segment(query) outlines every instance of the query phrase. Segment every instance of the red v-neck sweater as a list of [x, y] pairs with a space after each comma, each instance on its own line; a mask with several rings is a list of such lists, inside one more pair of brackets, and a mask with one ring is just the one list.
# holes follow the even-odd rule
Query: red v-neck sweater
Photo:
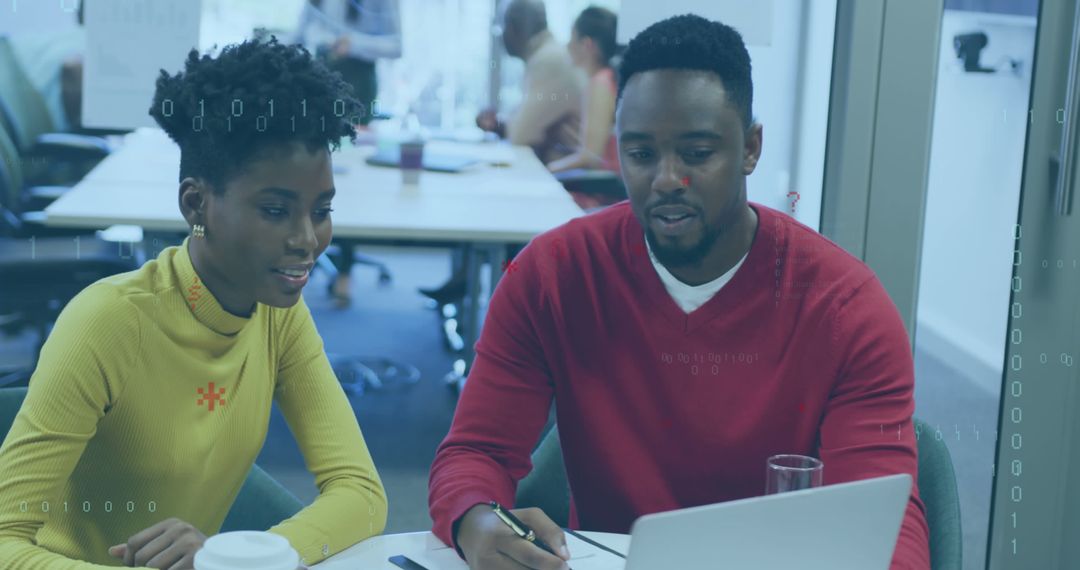
[[[772, 209], [752, 203], [760, 222], [747, 259], [726, 286], [697, 310], [686, 314], [669, 295], [649, 259], [641, 226], [626, 201], [536, 237], [508, 267], [492, 298], [471, 371], [448, 436], [440, 446], [431, 471], [429, 500], [435, 535], [450, 544], [452, 524], [475, 504], [493, 500], [513, 505], [516, 483], [531, 470], [530, 455], [554, 401], [571, 494], [573, 528], [626, 533], [635, 519], [644, 514], [761, 495], [764, 491], [767, 456], [784, 453], [815, 455], [823, 460], [825, 485], [897, 473], [917, 474], [917, 444], [912, 430], [913, 366], [909, 341], [898, 312], [877, 278], [865, 265], [816, 232]], [[892, 569], [929, 569], [928, 534], [923, 504], [913, 486], [893, 560]]]

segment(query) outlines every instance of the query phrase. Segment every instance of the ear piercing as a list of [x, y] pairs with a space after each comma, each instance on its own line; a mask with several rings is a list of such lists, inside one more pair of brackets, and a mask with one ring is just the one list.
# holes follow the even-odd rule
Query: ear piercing
[[198, 224], [194, 224], [192, 227], [192, 236], [195, 238], [205, 238], [205, 226]]

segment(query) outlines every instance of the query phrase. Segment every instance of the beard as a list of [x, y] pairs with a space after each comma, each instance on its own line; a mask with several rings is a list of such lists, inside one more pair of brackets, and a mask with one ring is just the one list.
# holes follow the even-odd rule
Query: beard
[[710, 251], [723, 232], [722, 228], [712, 226], [705, 224], [702, 236], [696, 243], [685, 246], [672, 246], [660, 244], [654, 232], [650, 227], [646, 228], [645, 236], [652, 253], [660, 263], [666, 267], [679, 267], [699, 265]]

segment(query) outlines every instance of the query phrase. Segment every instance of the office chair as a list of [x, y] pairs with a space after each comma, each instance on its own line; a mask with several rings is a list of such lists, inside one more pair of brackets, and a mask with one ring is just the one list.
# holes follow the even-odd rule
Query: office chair
[[959, 499], [955, 475], [950, 453], [944, 441], [937, 438], [935, 430], [917, 418], [913, 418], [914, 428], [916, 432], [919, 458], [918, 487], [921, 498], [926, 508], [927, 523], [930, 530], [930, 544], [931, 566], [932, 570], [961, 570], [963, 540]]
[[569, 525], [570, 501], [570, 492], [566, 475], [557, 425], [551, 423], [550, 427], [532, 454], [533, 470], [518, 483], [515, 508], [539, 507], [560, 527], [565, 528]]
[[[959, 499], [951, 457], [943, 441], [935, 439], [934, 431], [918, 418], [913, 418], [918, 440], [919, 465], [918, 470], [918, 490], [926, 509], [927, 524], [930, 530], [930, 545], [931, 568], [935, 570], [960, 570], [962, 566], [962, 538]], [[515, 503], [516, 508], [539, 507], [558, 525], [565, 528], [569, 521], [569, 507], [570, 495], [557, 427], [553, 425], [532, 454], [533, 470], [519, 482]]]
[[[38, 233], [49, 233], [42, 225], [45, 216], [41, 211], [70, 188], [63, 186], [26, 186], [23, 166], [24, 162], [18, 153], [14, 143], [5, 129], [0, 128], [0, 205], [6, 212], [0, 222], [0, 234], [4, 228], [10, 234], [22, 233], [24, 224], [30, 224], [32, 230]], [[68, 231], [58, 232], [65, 236], [73, 232]]]
[[288, 490], [256, 464], [253, 464], [240, 491], [222, 525], [220, 532], [244, 530], [264, 531], [293, 516], [303, 508], [303, 504]]
[[[240, 530], [255, 530], [264, 531], [299, 512], [303, 505], [297, 498], [257, 465], [253, 464], [240, 491], [222, 525], [220, 532], [226, 532]], [[9, 431], [26, 395], [27, 388], [22, 387], [0, 389], [0, 442], [4, 439]]]
[[15, 55], [8, 38], [0, 35], [0, 126], [10, 134], [21, 157], [27, 161], [30, 168], [29, 178], [34, 184], [53, 183], [70, 183], [78, 180], [112, 150], [110, 144], [102, 137], [57, 132], [42, 96], [33, 86]]
[[[20, 162], [6, 133], [0, 128], [0, 273], [4, 278], [0, 280], [0, 332], [14, 334], [26, 328], [34, 329], [39, 335], [34, 362], [47, 335], [49, 324], [55, 320], [63, 306], [81, 290], [98, 279], [135, 268], [136, 264], [130, 252], [125, 253], [120, 245], [105, 241], [82, 230], [50, 228], [44, 225], [44, 212], [28, 211], [28, 207], [46, 204], [53, 199], [51, 187], [24, 188]], [[29, 371], [16, 371], [15, 375], [0, 379], [0, 385], [7, 383], [25, 384], [29, 378]]]
[[5, 276], [0, 282], [0, 315], [7, 316], [2, 331], [12, 334], [28, 327], [36, 331], [39, 337], [35, 352], [35, 363], [47, 335], [49, 326], [59, 315], [65, 304], [83, 289], [98, 280], [111, 275], [135, 269], [134, 256], [124, 256], [117, 244], [106, 242], [91, 236], [78, 236], [74, 239], [59, 237], [17, 239], [0, 237], [0, 275]]

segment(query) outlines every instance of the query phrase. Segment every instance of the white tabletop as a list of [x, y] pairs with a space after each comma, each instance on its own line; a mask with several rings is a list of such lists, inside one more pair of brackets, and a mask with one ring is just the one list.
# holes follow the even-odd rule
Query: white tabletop
[[[536, 235], [560, 225], [582, 213], [567, 193], [527, 147], [513, 147], [496, 143], [460, 143], [436, 141], [427, 145], [425, 152], [475, 156], [483, 162], [461, 173], [422, 172], [418, 186], [403, 186], [399, 169], [369, 166], [363, 161], [374, 151], [374, 147], [355, 147], [346, 141], [333, 156], [335, 185], [338, 191], [334, 201], [334, 236], [394, 240], [511, 243], [524, 243]], [[47, 223], [52, 226], [102, 228], [116, 224], [138, 225], [150, 230], [186, 232], [187, 228], [178, 208], [179, 149], [158, 129], [140, 129], [127, 137], [122, 147], [109, 156], [71, 190], [47, 208]]]
[[[459, 558], [454, 550], [443, 543], [430, 532], [383, 535], [374, 537], [359, 543], [318, 564], [311, 566], [312, 570], [354, 570], [360, 568], [367, 570], [401, 570], [387, 559], [393, 556], [404, 555], [430, 570], [467, 570], [467, 565]], [[585, 536], [625, 555], [629, 551], [630, 535], [593, 532], [581, 532]], [[568, 545], [571, 552], [570, 567], [583, 569], [591, 567], [600, 568], [600, 564], [590, 564], [588, 546], [568, 535]], [[615, 562], [617, 566], [621, 567], [621, 563]]]

